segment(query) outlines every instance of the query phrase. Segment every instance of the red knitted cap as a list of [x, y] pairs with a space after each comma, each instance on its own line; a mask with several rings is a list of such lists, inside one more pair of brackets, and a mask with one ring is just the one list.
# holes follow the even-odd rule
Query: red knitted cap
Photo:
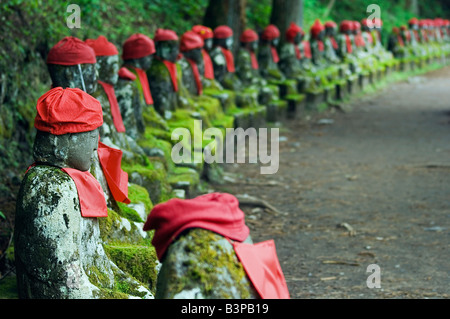
[[97, 57], [98, 56], [109, 56], [118, 55], [118, 51], [115, 45], [107, 40], [107, 38], [103, 36], [100, 36], [96, 39], [89, 39], [85, 40], [85, 43], [91, 47], [94, 51]]
[[158, 204], [151, 211], [143, 228], [146, 231], [154, 229], [155, 231], [152, 241], [157, 253], [159, 260], [161, 260], [166, 250], [182, 231], [189, 228], [203, 228], [217, 233], [228, 238], [242, 242], [249, 236], [249, 230], [245, 223], [245, 214], [240, 210], [237, 198], [230, 194], [224, 193], [211, 193], [186, 200], [174, 198], [164, 203]]
[[179, 39], [177, 35], [174, 31], [167, 29], [162, 29], [158, 28], [155, 33], [154, 40], [155, 41], [175, 41]]
[[214, 34], [211, 28], [201, 25], [196, 25], [192, 27], [192, 30], [201, 36], [203, 40], [207, 39], [215, 37], [214, 36]]
[[222, 39], [231, 37], [232, 35], [233, 37], [233, 32], [231, 28], [225, 25], [223, 25], [216, 27], [214, 30], [214, 37], [218, 39]]
[[259, 38], [257, 33], [254, 30], [250, 29], [245, 29], [247, 30], [243, 31], [240, 37], [240, 41], [245, 43], [247, 42], [251, 42], [258, 41]]
[[124, 60], [141, 58], [155, 53], [155, 49], [154, 42], [150, 38], [142, 34], [138, 33], [131, 36], [124, 42], [123, 46], [123, 50], [122, 57]]
[[325, 28], [324, 25], [321, 23], [319, 19], [316, 19], [310, 30], [311, 36], [313, 37], [317, 37], [320, 33], [321, 32], [326, 29]]
[[352, 30], [353, 26], [352, 27], [352, 22], [348, 20], [343, 20], [342, 22], [341, 20], [340, 26], [340, 30], [341, 32], [345, 31]]
[[180, 51], [183, 52], [199, 48], [201, 48], [204, 46], [204, 42], [200, 35], [193, 31], [186, 31], [182, 36], [180, 42]]
[[415, 17], [411, 18], [408, 22], [410, 24], [419, 24], [419, 20], [416, 18]]
[[75, 37], [65, 37], [52, 47], [49, 52], [47, 58], [47, 64], [67, 65], [88, 64], [96, 64], [96, 56], [94, 51], [91, 47], [81, 40]]
[[272, 25], [268, 25], [264, 30], [261, 36], [262, 39], [267, 40], [272, 40], [279, 37], [280, 36], [280, 32], [278, 28], [275, 25], [271, 24]]
[[328, 21], [324, 24], [325, 28], [336, 28], [337, 26], [337, 24], [333, 21]]
[[302, 28], [293, 22], [292, 21], [289, 27], [286, 31], [286, 38], [288, 42], [293, 42], [295, 37], [298, 33], [304, 34]]
[[34, 123], [35, 128], [41, 131], [48, 132], [55, 135], [60, 135], [70, 133], [77, 133], [91, 131], [97, 128], [103, 124], [103, 119], [102, 108], [99, 101], [90, 95], [77, 88], [68, 88], [64, 89], [59, 86], [48, 91], [38, 99], [36, 108], [37, 112]]

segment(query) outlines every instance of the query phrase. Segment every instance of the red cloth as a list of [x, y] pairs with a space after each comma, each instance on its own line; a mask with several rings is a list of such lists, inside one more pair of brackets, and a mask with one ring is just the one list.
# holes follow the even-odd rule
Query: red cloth
[[299, 45], [293, 44], [297, 59], [301, 59], [302, 58], [300, 48], [297, 46]]
[[158, 28], [155, 33], [154, 40], [155, 41], [176, 41], [179, 39], [177, 35], [173, 30], [165, 29]]
[[124, 79], [130, 80], [133, 81], [136, 79], [136, 75], [134, 74], [129, 70], [125, 67], [121, 67], [118, 72], [119, 78]]
[[256, 70], [259, 69], [259, 66], [255, 52], [251, 51], [248, 53], [250, 53], [251, 61], [252, 68]]
[[276, 47], [275, 46], [271, 46], [271, 53], [273, 61], [273, 62], [278, 63], [280, 59], [279, 58]]
[[234, 58], [232, 52], [222, 47], [221, 46], [221, 50], [225, 58], [226, 62], [227, 71], [231, 73], [235, 72]]
[[180, 42], [180, 51], [183, 52], [189, 51], [194, 49], [203, 48], [204, 44], [204, 42], [200, 35], [192, 31], [186, 31], [182, 36]]
[[122, 59], [127, 60], [132, 59], [136, 59], [144, 57], [155, 53], [155, 48], [153, 40], [142, 34], [138, 33], [131, 36], [124, 42], [123, 47]]
[[404, 47], [404, 42], [402, 37], [399, 33], [397, 36], [397, 40], [400, 46], [403, 47]]
[[330, 40], [334, 49], [336, 50], [338, 49], [338, 45], [334, 37], [330, 36], [332, 37], [329, 37]]
[[83, 172], [79, 170], [71, 168], [62, 168], [62, 170], [70, 176], [73, 180], [76, 186], [80, 203], [81, 217], [107, 217], [108, 215], [106, 202], [103, 191], [100, 184], [89, 171]]
[[365, 42], [364, 39], [361, 34], [357, 34], [355, 37], [355, 42], [356, 46], [360, 47], [365, 46]]
[[85, 43], [89, 45], [94, 51], [97, 57], [98, 56], [107, 56], [118, 55], [118, 51], [115, 45], [107, 40], [107, 38], [103, 36], [100, 36], [96, 39], [89, 39], [85, 40]]
[[189, 228], [201, 228], [209, 230], [231, 239], [241, 242], [245, 240], [249, 234], [249, 230], [245, 223], [245, 218], [244, 213], [240, 210], [237, 198], [230, 194], [224, 193], [210, 193], [191, 199], [184, 200], [175, 198], [163, 203], [157, 204], [152, 210], [148, 216], [143, 228], [146, 231], [154, 229], [155, 231], [152, 241], [152, 243], [155, 248], [159, 261], [163, 258], [165, 252], [171, 243], [185, 230]]
[[336, 28], [337, 26], [337, 24], [333, 21], [328, 21], [324, 24], [325, 28]]
[[286, 38], [288, 42], [293, 43], [295, 38], [298, 33], [304, 34], [304, 33], [301, 27], [296, 24], [292, 22], [286, 31]]
[[250, 280], [262, 299], [290, 299], [290, 297], [284, 275], [280, 266], [276, 251], [274, 240], [268, 240], [266, 241], [254, 244], [240, 243], [234, 242], [233, 245], [235, 252]]
[[149, 85], [147, 75], [145, 70], [135, 67], [132, 68], [137, 72], [137, 73], [143, 92], [145, 101], [147, 104], [148, 105], [153, 105], [154, 102], [153, 101]]
[[311, 59], [312, 57], [310, 45], [310, 42], [305, 40], [305, 41], [301, 42], [303, 43], [304, 53], [305, 57]]
[[207, 39], [215, 37], [214, 36], [214, 34], [211, 28], [201, 25], [196, 25], [192, 27], [192, 30], [201, 36], [203, 40]]
[[197, 88], [197, 93], [198, 95], [202, 95], [202, 92], [203, 88], [201, 80], [200, 75], [197, 64], [192, 60], [186, 58], [187, 62], [188, 61], [191, 66], [196, 84]]
[[122, 151], [118, 149], [112, 148], [100, 142], [99, 141], [97, 153], [98, 153], [99, 160], [110, 190], [113, 196], [116, 201], [121, 202], [128, 204], [130, 203], [128, 196], [128, 174], [121, 169]]
[[114, 125], [118, 133], [119, 132], [125, 132], [125, 126], [124, 126], [122, 117], [117, 100], [114, 88], [114, 86], [105, 82], [101, 81], [97, 81], [103, 88], [108, 98], [109, 103]]
[[161, 59], [161, 60], [166, 67], [169, 72], [173, 86], [174, 91], [177, 92], [178, 90], [178, 83], [177, 68], [176, 63], [174, 63], [170, 61]]
[[413, 25], [419, 24], [419, 20], [416, 18], [415, 17], [411, 18], [408, 22], [408, 24]]
[[347, 51], [347, 53], [351, 54], [353, 50], [352, 49], [352, 45], [350, 36], [346, 34], [345, 36]]
[[325, 30], [325, 28], [323, 24], [321, 23], [319, 19], [316, 19], [310, 30], [311, 36], [313, 38], [317, 38], [320, 33]]
[[103, 124], [103, 115], [101, 106], [99, 101], [83, 91], [77, 88], [68, 88], [64, 89], [59, 86], [48, 91], [38, 99], [36, 108], [37, 112], [34, 123], [35, 128], [41, 131], [48, 132], [55, 135], [60, 135], [70, 133], [77, 133], [91, 131], [97, 128]]
[[352, 25], [351, 21], [347, 20], [343, 20], [340, 24], [340, 32], [344, 32], [347, 31], [352, 30]]
[[269, 41], [274, 39], [280, 37], [280, 32], [278, 28], [275, 25], [271, 24], [267, 26], [263, 31], [261, 38], [265, 40], [269, 40]]
[[212, 62], [208, 52], [206, 50], [202, 49], [202, 54], [204, 65], [204, 77], [208, 79], [214, 79], [214, 71]]
[[241, 34], [240, 39], [240, 41], [244, 43], [253, 42], [258, 41], [259, 38], [257, 33], [253, 30], [251, 29], [247, 29]]
[[46, 63], [49, 64], [66, 65], [89, 64], [96, 64], [96, 56], [94, 51], [91, 47], [81, 40], [75, 37], [65, 37], [52, 47], [49, 52], [47, 58]]
[[317, 42], [318, 44], [318, 48], [320, 52], [323, 52], [324, 50], [324, 43], [322, 41], [318, 40]]
[[214, 37], [218, 39], [223, 39], [228, 38], [233, 36], [233, 32], [231, 28], [225, 25], [220, 25], [222, 26], [219, 26], [214, 29]]

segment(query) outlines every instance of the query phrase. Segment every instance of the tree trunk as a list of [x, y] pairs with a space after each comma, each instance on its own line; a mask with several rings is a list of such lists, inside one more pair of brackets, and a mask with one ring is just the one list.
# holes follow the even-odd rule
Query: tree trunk
[[410, 3], [410, 9], [417, 17], [419, 14], [419, 5], [418, 0], [411, 0]]
[[233, 31], [234, 45], [234, 53], [239, 44], [239, 38], [242, 32], [244, 31], [246, 23], [246, 17], [245, 13], [246, 5], [246, 0], [210, 0], [204, 16], [204, 25], [209, 27], [213, 29], [220, 25], [226, 25], [230, 27]]
[[270, 23], [275, 25], [279, 28], [281, 35], [280, 40], [284, 42], [284, 34], [292, 21], [302, 27], [303, 21], [303, 0], [272, 0], [272, 10], [270, 19]]

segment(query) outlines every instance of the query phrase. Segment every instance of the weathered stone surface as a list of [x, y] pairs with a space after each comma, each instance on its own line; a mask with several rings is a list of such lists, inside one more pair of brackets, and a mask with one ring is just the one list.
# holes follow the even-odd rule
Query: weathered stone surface
[[165, 299], [181, 299], [185, 298], [202, 299], [256, 299], [258, 296], [247, 276], [242, 265], [238, 260], [232, 246], [228, 240], [217, 234], [203, 229], [191, 229], [180, 236], [168, 249], [165, 256], [158, 276], [156, 298]]
[[[54, 298], [58, 299], [93, 298], [124, 298], [133, 297], [153, 298], [152, 293], [136, 280], [123, 272], [110, 260], [105, 252], [100, 235], [99, 223], [97, 218], [83, 218], [80, 213], [78, 194], [75, 184], [72, 179], [58, 168], [49, 166], [37, 166], [30, 169], [24, 178], [18, 197], [17, 206], [15, 232], [15, 248], [19, 298]], [[120, 290], [117, 283], [119, 279], [126, 281], [129, 289], [126, 293]]]

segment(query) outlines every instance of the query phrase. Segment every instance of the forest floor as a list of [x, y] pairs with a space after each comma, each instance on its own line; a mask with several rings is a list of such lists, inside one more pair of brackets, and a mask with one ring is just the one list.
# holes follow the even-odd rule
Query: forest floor
[[[319, 114], [308, 122], [292, 120], [280, 127], [279, 171], [272, 175], [261, 175], [259, 164], [228, 164], [227, 171], [231, 181], [215, 189], [237, 195], [247, 194], [265, 201], [276, 209], [271, 209], [248, 205], [242, 205], [254, 243], [274, 238], [279, 260], [292, 298], [349, 298], [354, 299], [377, 298], [450, 298], [450, 256], [449, 252], [450, 206], [450, 66], [391, 85], [377, 92], [349, 102], [350, 112], [331, 111]], [[373, 263], [379, 267], [380, 288], [369, 288], [368, 281], [375, 284], [370, 267]]]

